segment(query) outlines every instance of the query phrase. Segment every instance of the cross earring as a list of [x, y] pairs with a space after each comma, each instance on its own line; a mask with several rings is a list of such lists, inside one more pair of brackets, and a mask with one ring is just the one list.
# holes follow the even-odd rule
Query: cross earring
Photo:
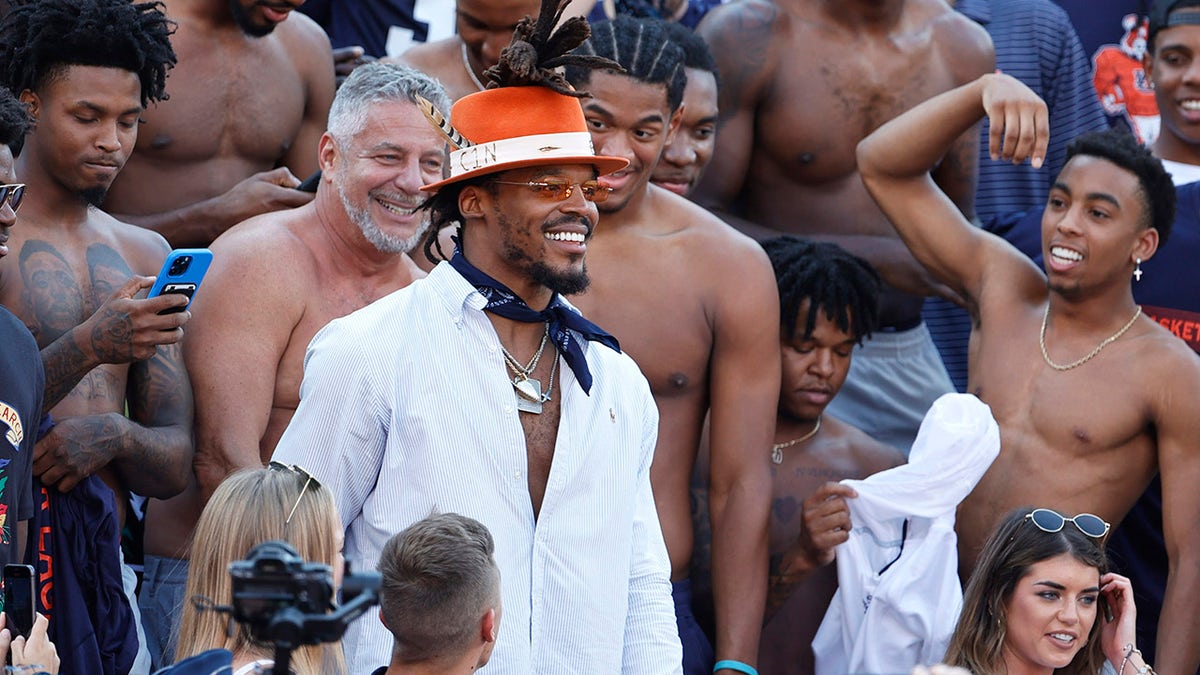
[[1143, 274], [1143, 272], [1140, 267], [1141, 260], [1140, 257], [1135, 259], [1135, 265], [1134, 277], [1136, 281], [1140, 281]]

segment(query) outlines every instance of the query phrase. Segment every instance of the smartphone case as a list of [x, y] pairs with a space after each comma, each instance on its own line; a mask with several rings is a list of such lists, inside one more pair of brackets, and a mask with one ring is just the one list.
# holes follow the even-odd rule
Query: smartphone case
[[148, 295], [151, 298], [167, 293], [178, 293], [188, 297], [188, 305], [183, 307], [174, 307], [162, 313], [181, 312], [190, 305], [212, 260], [212, 252], [207, 249], [199, 248], [195, 249], [177, 249], [170, 252], [164, 262], [155, 282]]

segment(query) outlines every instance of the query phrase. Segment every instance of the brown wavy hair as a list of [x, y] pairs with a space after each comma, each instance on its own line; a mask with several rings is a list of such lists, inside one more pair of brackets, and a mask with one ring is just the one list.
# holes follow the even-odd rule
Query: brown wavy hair
[[[965, 668], [975, 675], [999, 675], [1005, 673], [1003, 650], [1007, 635], [1007, 606], [1018, 583], [1034, 564], [1066, 553], [1085, 565], [1096, 568], [1098, 577], [1108, 571], [1102, 541], [1086, 536], [1069, 522], [1058, 533], [1048, 533], [1024, 521], [1033, 508], [1024, 506], [1006, 514], [987, 541], [965, 590], [963, 607], [944, 660], [947, 664]], [[1098, 635], [1103, 617], [1098, 614], [1085, 643], [1068, 666], [1055, 671], [1064, 675], [1097, 675], [1105, 659]]]

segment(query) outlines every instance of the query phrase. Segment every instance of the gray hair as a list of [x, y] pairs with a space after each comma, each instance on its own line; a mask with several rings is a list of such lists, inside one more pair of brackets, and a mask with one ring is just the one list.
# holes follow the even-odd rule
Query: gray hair
[[494, 559], [494, 542], [487, 528], [476, 520], [454, 513], [431, 515], [394, 536], [385, 544], [378, 565], [382, 577], [381, 608], [387, 627], [394, 637], [394, 654], [408, 663], [458, 656], [477, 640], [481, 617], [488, 608], [498, 608], [500, 596], [499, 572]]
[[440, 83], [422, 72], [406, 66], [376, 61], [356, 68], [339, 88], [329, 111], [327, 131], [333, 136], [343, 141], [356, 134], [365, 127], [370, 105], [378, 102], [399, 101], [417, 102], [417, 95], [427, 99], [448, 119], [450, 115], [451, 100]]

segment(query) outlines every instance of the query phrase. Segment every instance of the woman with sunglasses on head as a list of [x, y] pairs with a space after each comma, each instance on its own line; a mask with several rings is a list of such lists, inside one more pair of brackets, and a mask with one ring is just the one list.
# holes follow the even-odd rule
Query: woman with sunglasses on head
[[[245, 626], [235, 623], [232, 635], [228, 634], [229, 616], [212, 610], [198, 611], [191, 600], [200, 596], [219, 606], [232, 604], [232, 582], [228, 567], [231, 562], [243, 560], [252, 548], [265, 541], [275, 540], [289, 543], [304, 561], [330, 565], [335, 589], [341, 584], [343, 529], [331, 493], [302, 469], [272, 462], [268, 468], [243, 470], [232, 475], [220, 484], [201, 514], [194, 535], [189, 568], [175, 654], [177, 661], [217, 648], [231, 651], [233, 675], [272, 672], [274, 647], [254, 640]], [[298, 675], [321, 675], [346, 672], [339, 642], [297, 648], [291, 655], [290, 670]]]
[[963, 608], [945, 658], [947, 664], [966, 668], [976, 675], [1054, 673], [1097, 675], [1107, 658], [1118, 675], [1154, 673], [1136, 648], [1135, 627], [1136, 611], [1129, 579], [1108, 571], [1103, 545], [1110, 525], [1091, 513], [1068, 518], [1052, 510], [1021, 508], [1008, 513], [988, 540], [964, 592]]

